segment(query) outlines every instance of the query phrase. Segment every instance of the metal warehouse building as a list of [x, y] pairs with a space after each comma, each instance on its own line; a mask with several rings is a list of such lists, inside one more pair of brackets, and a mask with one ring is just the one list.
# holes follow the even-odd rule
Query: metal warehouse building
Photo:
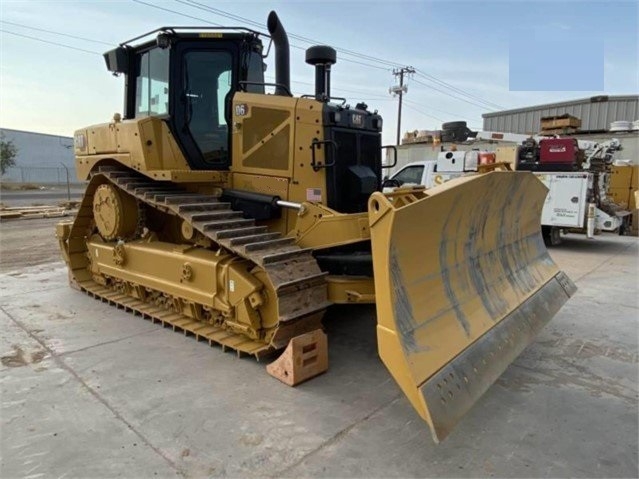
[[75, 167], [73, 147], [73, 138], [69, 137], [3, 128], [0, 128], [5, 140], [12, 141], [17, 149], [16, 163], [14, 167], [9, 168], [3, 177], [2, 181], [21, 183], [52, 184], [59, 184], [66, 183], [67, 168], [71, 182], [76, 182]]
[[632, 121], [639, 119], [639, 95], [627, 95], [625, 96], [600, 96], [582, 99], [535, 106], [483, 114], [483, 130], [527, 134], [534, 134], [540, 131], [540, 122], [542, 117], [569, 114], [581, 119], [581, 131], [599, 132], [608, 130], [612, 122], [621, 120]]

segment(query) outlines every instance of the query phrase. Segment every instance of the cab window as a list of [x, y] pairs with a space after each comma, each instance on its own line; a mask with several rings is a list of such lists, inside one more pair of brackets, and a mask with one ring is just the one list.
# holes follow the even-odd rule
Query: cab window
[[169, 104], [169, 49], [154, 48], [138, 56], [138, 74], [136, 80], [136, 101], [135, 116], [139, 117], [159, 115], [164, 115], [168, 114]]

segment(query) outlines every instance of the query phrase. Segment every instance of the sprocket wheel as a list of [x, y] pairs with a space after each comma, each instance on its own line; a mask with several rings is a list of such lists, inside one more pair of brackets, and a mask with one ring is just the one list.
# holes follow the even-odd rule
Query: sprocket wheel
[[134, 197], [122, 192], [116, 187], [110, 184], [102, 184], [96, 189], [93, 201], [93, 210], [95, 223], [99, 233], [107, 241], [118, 239], [126, 239], [134, 236], [138, 228], [139, 212], [137, 201]]

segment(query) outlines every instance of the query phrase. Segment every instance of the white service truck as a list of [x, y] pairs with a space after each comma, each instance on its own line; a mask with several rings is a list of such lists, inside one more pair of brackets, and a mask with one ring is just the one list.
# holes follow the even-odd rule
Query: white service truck
[[[561, 240], [560, 236], [562, 230], [578, 230], [584, 233], [590, 238], [594, 237], [595, 232], [604, 231], [610, 232], [623, 230], [624, 219], [629, 213], [617, 208], [610, 202], [606, 205], [609, 212], [604, 211], [600, 206], [607, 201], [605, 198], [599, 201], [595, 201], [595, 183], [597, 176], [589, 172], [533, 172], [545, 185], [549, 190], [543, 207], [541, 220], [542, 232], [547, 243], [554, 245], [559, 244]], [[608, 214], [616, 209], [618, 214]]]
[[[542, 212], [541, 223], [544, 240], [552, 246], [561, 243], [561, 231], [579, 230], [591, 238], [599, 231], [617, 231], [623, 228], [626, 212], [619, 210], [617, 214], [609, 214], [601, 209], [602, 201], [606, 202], [605, 198], [595, 201], [599, 191], [606, 191], [606, 185], [602, 184], [605, 177], [585, 171], [579, 172], [533, 172], [549, 189]], [[407, 164], [389, 178], [384, 181], [385, 190], [403, 186], [416, 185], [423, 185], [428, 189], [456, 177], [477, 172], [479, 152], [473, 151], [456, 151], [454, 152], [439, 152], [437, 160], [418, 161]], [[607, 205], [609, 212], [615, 205], [611, 203]], [[600, 184], [594, 184], [598, 176]]]

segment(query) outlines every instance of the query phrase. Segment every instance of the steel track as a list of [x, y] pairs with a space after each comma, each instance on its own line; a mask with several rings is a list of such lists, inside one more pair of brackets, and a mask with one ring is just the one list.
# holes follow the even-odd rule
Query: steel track
[[[83, 291], [91, 296], [180, 331], [236, 351], [259, 357], [284, 347], [292, 337], [317, 329], [324, 311], [330, 304], [327, 299], [326, 273], [321, 272], [309, 249], [303, 249], [296, 245], [293, 238], [283, 237], [280, 233], [269, 231], [267, 226], [257, 226], [254, 219], [246, 218], [241, 211], [234, 211], [229, 203], [221, 201], [219, 196], [192, 193], [171, 182], [158, 182], [133, 171], [119, 167], [101, 167], [93, 174], [70, 232], [68, 243], [70, 257], [77, 259], [70, 261], [70, 274], [73, 282]], [[73, 266], [79, 256], [86, 256], [88, 231], [93, 219], [93, 197], [96, 187], [106, 182], [111, 183], [144, 204], [187, 222], [215, 245], [252, 262], [266, 273], [276, 293], [279, 307], [278, 326], [271, 342], [252, 339], [222, 326], [208, 324], [122, 293], [97, 283], [86, 270], [87, 261]]]

